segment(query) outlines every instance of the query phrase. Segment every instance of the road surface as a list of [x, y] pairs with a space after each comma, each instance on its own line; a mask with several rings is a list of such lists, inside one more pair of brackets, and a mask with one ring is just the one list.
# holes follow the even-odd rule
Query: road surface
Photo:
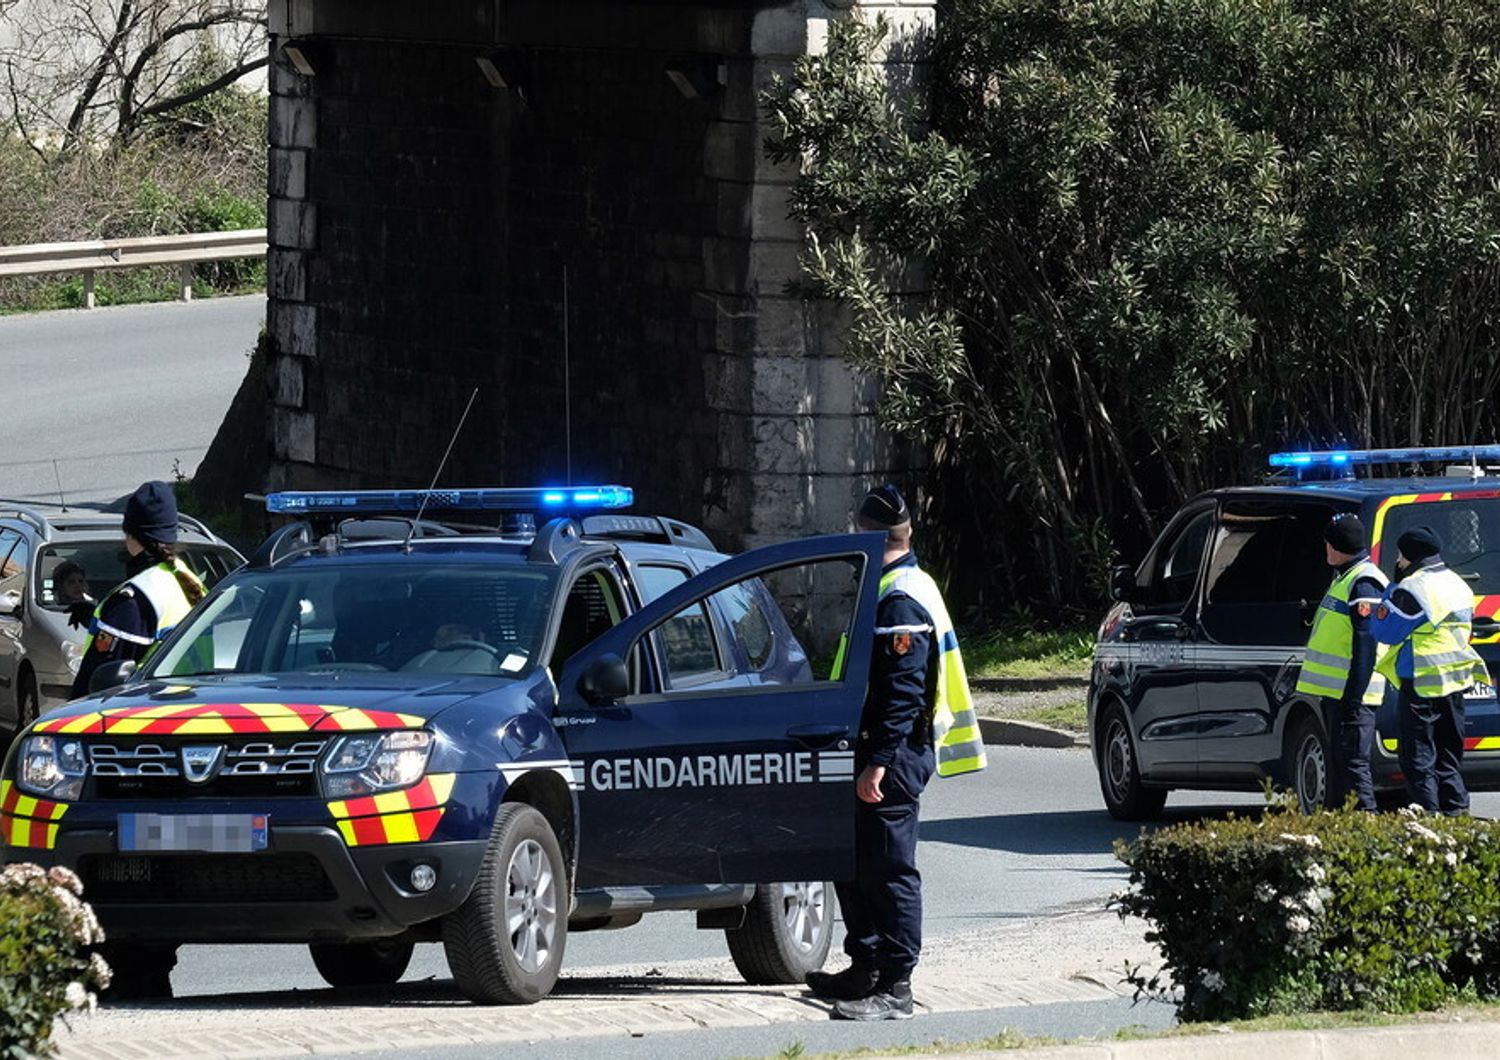
[[119, 499], [147, 479], [173, 480], [174, 471], [190, 477], [209, 446], [243, 378], [265, 314], [264, 296], [241, 297], [0, 317], [0, 472], [0, 501], [57, 504], [59, 478], [67, 501], [82, 506], [99, 506]]

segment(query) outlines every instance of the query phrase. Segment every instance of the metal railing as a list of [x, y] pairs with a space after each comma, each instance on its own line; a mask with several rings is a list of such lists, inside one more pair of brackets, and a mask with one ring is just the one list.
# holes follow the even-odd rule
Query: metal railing
[[0, 277], [66, 273], [81, 273], [84, 281], [84, 309], [95, 306], [95, 275], [98, 270], [174, 264], [178, 264], [181, 297], [185, 302], [192, 299], [192, 267], [198, 263], [266, 256], [267, 248], [267, 229], [232, 231], [0, 247]]

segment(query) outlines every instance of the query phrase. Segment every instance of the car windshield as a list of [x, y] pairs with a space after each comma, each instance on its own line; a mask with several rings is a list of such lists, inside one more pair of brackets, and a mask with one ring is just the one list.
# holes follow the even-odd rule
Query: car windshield
[[[125, 580], [127, 555], [122, 536], [115, 536], [107, 539], [57, 544], [42, 549], [35, 571], [35, 599], [43, 608], [63, 612], [86, 596], [97, 602]], [[201, 544], [181, 544], [178, 550], [179, 557], [210, 589], [239, 565], [241, 560], [232, 552], [220, 546]]]
[[1398, 504], [1388, 507], [1381, 533], [1380, 565], [1388, 575], [1393, 575], [1397, 552], [1396, 541], [1407, 529], [1427, 525], [1438, 534], [1444, 543], [1443, 557], [1451, 569], [1465, 578], [1473, 592], [1479, 595], [1500, 594], [1500, 498], [1490, 497], [1465, 498], [1459, 493], [1452, 500]]
[[227, 673], [260, 674], [315, 674], [337, 672], [405, 672], [438, 675], [485, 675], [513, 677], [525, 672], [540, 650], [555, 577], [551, 571], [522, 566], [506, 567], [404, 563], [348, 566], [305, 564], [280, 571], [242, 572], [204, 602], [166, 650], [146, 668], [150, 677], [167, 678]]

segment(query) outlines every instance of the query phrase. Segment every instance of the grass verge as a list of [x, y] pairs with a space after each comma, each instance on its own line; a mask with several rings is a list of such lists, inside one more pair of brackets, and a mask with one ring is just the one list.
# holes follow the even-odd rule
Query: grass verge
[[1083, 733], [1087, 731], [1087, 701], [1080, 699], [1066, 703], [1035, 707], [1009, 715], [1015, 720], [1031, 722], [1075, 733]]
[[1002, 629], [959, 636], [968, 673], [974, 677], [1036, 678], [1062, 676], [1087, 676], [1094, 649], [1094, 631], [1078, 627], [1058, 630], [1030, 629]]

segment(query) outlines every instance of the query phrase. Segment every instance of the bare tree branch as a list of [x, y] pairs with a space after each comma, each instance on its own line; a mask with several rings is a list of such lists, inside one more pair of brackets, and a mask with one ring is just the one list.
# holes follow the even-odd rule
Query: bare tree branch
[[140, 121], [187, 105], [214, 93], [234, 83], [255, 70], [265, 67], [270, 62], [267, 55], [248, 63], [242, 64], [226, 72], [220, 76], [192, 90], [166, 99], [141, 109], [135, 113]]

